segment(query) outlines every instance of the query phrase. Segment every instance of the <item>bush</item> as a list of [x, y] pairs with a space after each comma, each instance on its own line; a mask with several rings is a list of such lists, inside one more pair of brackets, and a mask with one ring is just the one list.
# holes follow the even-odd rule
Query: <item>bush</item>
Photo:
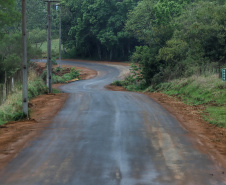
[[121, 86], [123, 86], [123, 82], [119, 80], [117, 80], [113, 82], [112, 85]]
[[79, 78], [80, 72], [79, 70], [75, 70], [75, 68], [71, 68], [70, 71], [70, 73], [65, 74], [62, 76], [58, 76], [53, 74], [52, 76], [53, 82], [54, 83], [65, 83], [67, 81], [77, 78]]

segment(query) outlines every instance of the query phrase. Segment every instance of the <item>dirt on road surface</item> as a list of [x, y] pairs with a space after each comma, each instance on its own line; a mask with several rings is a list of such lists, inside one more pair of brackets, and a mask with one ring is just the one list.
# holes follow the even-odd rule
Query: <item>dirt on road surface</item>
[[[120, 92], [106, 91], [104, 87], [109, 84], [119, 76], [122, 71], [117, 67], [88, 63], [77, 63], [76, 65], [87, 67], [98, 71], [98, 77], [85, 81], [80, 81], [58, 87], [64, 92], [70, 93], [66, 102], [62, 108], [56, 115], [47, 128], [42, 130], [37, 138], [28, 143], [24, 149], [0, 172], [0, 184], [25, 184], [28, 182], [31, 184], [96, 184], [155, 184], [176, 184], [180, 185], [191, 184], [209, 185], [216, 184], [226, 184], [225, 168], [222, 168], [223, 163], [218, 155], [211, 155], [213, 160], [209, 159], [208, 155], [202, 154], [207, 152], [201, 149], [208, 147], [207, 151], [216, 150], [212, 144], [212, 150], [208, 145], [204, 145], [196, 136], [204, 134], [202, 129], [197, 129], [196, 127], [200, 121], [200, 115], [196, 118], [194, 110], [165, 96], [166, 95], [156, 94], [155, 101], [147, 96], [152, 96], [152, 94], [142, 94], [131, 92]], [[189, 130], [182, 124], [189, 124], [190, 120], [194, 126]], [[174, 118], [167, 110], [167, 106], [175, 116]], [[196, 134], [192, 129], [200, 130], [201, 133]], [[181, 124], [178, 123], [179, 118], [175, 119], [177, 115], [181, 118]], [[67, 64], [75, 65], [73, 62], [63, 62]], [[159, 103], [163, 105], [166, 103], [165, 110]], [[193, 148], [198, 147], [203, 153]], [[177, 110], [177, 107], [184, 111]], [[195, 142], [190, 142], [192, 138]], [[46, 117], [42, 118], [45, 122]]]
[[19, 151], [25, 147], [28, 142], [33, 138], [38, 135], [39, 131], [46, 127], [51, 120], [54, 115], [61, 109], [69, 94], [62, 93], [58, 94], [41, 95], [28, 102], [31, 109], [31, 117], [29, 120], [25, 120], [16, 122], [10, 122], [0, 127], [0, 169], [9, 161], [17, 155]]
[[[0, 167], [2, 167], [9, 161], [16, 156], [19, 151], [26, 146], [26, 144], [40, 132], [51, 120], [54, 116], [62, 107], [68, 96], [67, 94], [62, 93], [58, 94], [42, 95], [34, 99], [30, 103], [31, 113], [31, 120], [16, 122], [12, 122], [0, 127]], [[146, 94], [166, 108], [170, 113], [176, 117], [186, 130], [188, 130], [189, 134], [194, 141], [195, 147], [202, 151], [204, 153], [209, 154], [209, 156], [221, 166], [226, 167], [226, 129], [217, 127], [213, 125], [209, 124], [203, 120], [201, 115], [202, 107], [185, 105], [180, 101], [161, 93], [146, 93]], [[88, 79], [94, 77], [97, 73], [96, 71], [80, 67], [75, 67], [75, 69], [80, 69], [81, 71], [82, 79]], [[101, 64], [114, 65], [129, 66], [129, 63], [109, 62], [96, 62]], [[110, 90], [125, 91], [123, 87], [109, 85], [105, 87]], [[46, 65], [43, 63], [38, 63], [39, 66], [43, 67]], [[58, 84], [53, 86], [56, 88], [62, 84]], [[62, 65], [62, 67], [70, 67], [72, 66]], [[85, 61], [81, 60], [84, 62], [92, 62], [90, 61]], [[75, 61], [81, 61], [80, 59]]]
[[[51, 120], [63, 106], [69, 94], [63, 93], [58, 93], [60, 94], [55, 94], [41, 95], [33, 99], [29, 103], [29, 107], [31, 111], [31, 115], [29, 120], [26, 120], [14, 122], [10, 122], [0, 127], [0, 168], [1, 168], [17, 155], [19, 151], [25, 147], [29, 142], [31, 140], [36, 136], [37, 136], [40, 131], [46, 127]], [[84, 80], [92, 78], [97, 75], [97, 71], [86, 68], [67, 65], [62, 65], [62, 68], [69, 68], [74, 67], [76, 70], [80, 70], [80, 79]], [[38, 68], [36, 68], [37, 72], [41, 75], [45, 67], [45, 63], [37, 62]], [[63, 84], [53, 84], [53, 88], [57, 88]], [[53, 66], [54, 68], [58, 66]]]
[[192, 106], [184, 104], [184, 103], [176, 98], [167, 95], [162, 93], [145, 93], [168, 110], [171, 114], [175, 116], [178, 120], [188, 132], [191, 139], [194, 140], [195, 147], [204, 153], [209, 155], [215, 162], [218, 162], [218, 165], [226, 167], [226, 128], [222, 128], [215, 126], [217, 125], [210, 124], [203, 119], [202, 116], [204, 108], [203, 106]]
[[[185, 104], [177, 98], [168, 96], [168, 95], [161, 93], [143, 93], [156, 101], [169, 111], [170, 113], [176, 117], [176, 118], [188, 132], [190, 137], [194, 142], [196, 148], [202, 152], [209, 155], [211, 159], [218, 163], [219, 167], [220, 166], [226, 167], [226, 128], [222, 128], [215, 126], [217, 125], [210, 124], [203, 119], [202, 116], [204, 108], [203, 106], [191, 106]], [[105, 87], [110, 90], [117, 91], [128, 91], [123, 87], [113, 85], [109, 85]]]

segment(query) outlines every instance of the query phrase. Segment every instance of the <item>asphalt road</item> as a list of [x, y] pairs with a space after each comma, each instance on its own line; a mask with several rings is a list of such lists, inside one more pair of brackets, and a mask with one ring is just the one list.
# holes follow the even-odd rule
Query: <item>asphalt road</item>
[[97, 64], [83, 63], [63, 62], [66, 64], [74, 64], [94, 69], [98, 71], [98, 76], [89, 80], [79, 81], [65, 85], [61, 87], [62, 91], [70, 93], [68, 100], [62, 109], [54, 118], [51, 125], [37, 138], [27, 147], [20, 152], [18, 156], [5, 167], [0, 173], [0, 184], [15, 185], [97, 185], [212, 185], [217, 184], [221, 185], [226, 184], [222, 179], [226, 176], [221, 174], [225, 169], [221, 169], [204, 154], [195, 149], [188, 135], [187, 131], [182, 128], [175, 118], [168, 113], [165, 109], [148, 97], [137, 93], [108, 91], [103, 87], [116, 79], [120, 72], [118, 68]]

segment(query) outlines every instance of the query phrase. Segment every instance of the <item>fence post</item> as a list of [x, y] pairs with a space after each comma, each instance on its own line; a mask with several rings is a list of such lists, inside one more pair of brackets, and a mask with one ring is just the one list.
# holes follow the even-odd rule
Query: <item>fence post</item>
[[14, 85], [15, 87], [14, 81], [14, 77], [12, 77], [12, 89], [11, 89], [13, 93], [14, 91]]
[[5, 81], [3, 87], [3, 103], [6, 99], [7, 95], [7, 75], [5, 70]]

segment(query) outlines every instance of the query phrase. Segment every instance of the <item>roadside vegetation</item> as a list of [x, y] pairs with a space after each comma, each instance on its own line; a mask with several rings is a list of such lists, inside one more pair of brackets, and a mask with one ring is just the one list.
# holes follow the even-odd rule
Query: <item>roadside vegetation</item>
[[[128, 90], [141, 91], [160, 91], [170, 95], [179, 97], [187, 103], [195, 105], [206, 105], [204, 116], [209, 122], [225, 126], [225, 113], [224, 109], [225, 105], [225, 94], [226, 88], [221, 81], [221, 69], [226, 67], [226, 5], [225, 0], [111, 0], [107, 1], [99, 0], [62, 0], [62, 42], [65, 52], [65, 56], [73, 58], [85, 58], [103, 60], [117, 60], [130, 61], [134, 63], [131, 67], [131, 75], [127, 77], [124, 81], [118, 81], [113, 83], [126, 87]], [[5, 73], [8, 77], [20, 68], [21, 60], [21, 0], [0, 1], [0, 6], [5, 8], [0, 10], [0, 82], [4, 83]], [[46, 57], [46, 5], [44, 1], [30, 0], [27, 1], [28, 33], [28, 50], [29, 58]], [[54, 4], [51, 8], [53, 21], [52, 20], [53, 57], [57, 58], [58, 50], [59, 9]], [[63, 82], [69, 75], [65, 77], [53, 77], [56, 82]], [[74, 77], [76, 74], [70, 74]]]
[[[0, 86], [6, 85], [14, 75], [16, 73], [21, 69], [22, 55], [22, 47], [21, 18], [22, 18], [21, 14], [22, 0], [8, 0], [6, 1], [0, 1], [0, 21], [1, 25], [0, 32]], [[44, 1], [30, 0], [27, 3], [27, 27], [28, 35], [27, 39], [28, 43], [28, 60], [35, 58], [40, 58], [45, 55], [46, 45], [46, 17], [47, 13], [46, 8], [46, 4]], [[13, 121], [18, 120], [23, 118], [24, 116], [22, 112], [22, 87], [19, 81], [23, 81], [19, 79], [12, 91], [14, 92], [9, 92], [8, 88], [7, 93], [8, 97], [0, 96], [1, 100], [4, 99], [4, 103], [0, 107], [0, 125], [5, 123], [9, 121]], [[36, 74], [32, 67], [29, 69], [28, 92], [29, 100], [43, 93], [47, 93], [47, 89], [45, 83], [41, 77]], [[51, 6], [52, 20], [52, 38], [58, 38], [59, 35], [58, 18], [56, 6]], [[79, 75], [79, 71], [72, 70], [68, 72], [69, 74], [62, 77], [54, 76], [56, 82], [62, 82], [69, 79]], [[57, 40], [53, 40], [54, 47], [52, 52], [54, 61], [57, 56], [58, 52], [57, 48]], [[22, 78], [19, 74], [17, 78]], [[57, 92], [56, 90], [53, 91]]]
[[[70, 68], [70, 69], [65, 67], [63, 68], [61, 68], [57, 67], [53, 69], [52, 79], [53, 83], [68, 83], [66, 82], [74, 79], [79, 79], [80, 73], [80, 71], [79, 70], [75, 70], [75, 68]], [[47, 73], [45, 69], [41, 75], [41, 77], [45, 82], [46, 78]]]
[[226, 38], [225, 40], [226, 31], [225, 27], [226, 21], [226, 8], [225, 1], [197, 0], [192, 1], [188, 0], [177, 1], [171, 0], [158, 0], [160, 1], [141, 0], [128, 15], [128, 18], [125, 24], [125, 29], [136, 38], [144, 43], [136, 47], [130, 59], [134, 63], [131, 67], [131, 75], [127, 77], [124, 81], [117, 81], [112, 84], [124, 86], [127, 90], [152, 92], [159, 91], [179, 98], [188, 104], [194, 105], [201, 105], [205, 107], [203, 113], [203, 118], [211, 123], [221, 126], [226, 127], [226, 86], [221, 77], [221, 69], [226, 67]]
[[[0, 125], [10, 121], [14, 121], [19, 120], [24, 118], [24, 116], [22, 110], [22, 87], [21, 85], [17, 85], [15, 88], [15, 92], [10, 95], [7, 99], [5, 103], [0, 106]], [[29, 99], [31, 99], [41, 94], [47, 93], [48, 91], [46, 86], [40, 76], [37, 75], [35, 71], [31, 70], [30, 69], [29, 76], [28, 91], [28, 95]]]
[[[14, 91], [11, 95], [9, 95], [5, 102], [0, 107], [0, 125], [2, 125], [10, 121], [15, 121], [20, 120], [24, 118], [24, 115], [22, 111], [22, 88], [21, 84], [17, 84]], [[28, 83], [28, 96], [29, 100], [39, 95], [48, 93], [48, 91], [45, 80], [46, 80], [46, 71], [44, 70], [41, 75], [38, 75], [36, 71], [38, 65], [34, 64], [33, 63], [31, 69], [29, 70]], [[79, 75], [80, 75], [79, 71], [74, 68], [60, 68], [58, 67], [53, 69], [53, 83], [65, 83], [68, 81], [75, 79], [79, 79]], [[53, 93], [59, 93], [58, 89], [53, 89]]]
[[161, 83], [155, 87], [151, 86], [145, 90], [147, 92], [159, 91], [169, 95], [177, 97], [187, 104], [196, 106], [201, 105], [204, 107], [203, 114], [203, 118], [210, 123], [215, 124], [221, 127], [226, 127], [226, 87], [225, 89], [226, 84], [220, 80], [216, 74], [211, 74], [207, 76], [199, 76], [195, 75], [188, 78], [176, 79], [165, 83]]
[[[51, 53], [53, 58], [58, 58], [59, 56], [59, 39], [54, 39], [52, 40], [51, 41], [51, 50], [52, 48]], [[42, 52], [42, 58], [47, 58], [47, 42], [45, 37], [45, 40], [42, 44], [40, 48]], [[46, 34], [45, 32], [45, 36], [46, 38]]]
[[193, 75], [189, 77], [185, 78], [180, 78], [172, 80], [165, 82], [159, 83], [155, 85], [146, 86], [143, 80], [138, 80], [137, 75], [132, 73], [121, 81], [114, 81], [111, 85], [121, 86], [130, 91], [147, 92], [161, 92], [166, 94], [177, 98], [185, 103], [189, 105], [198, 106], [203, 106], [202, 111], [203, 109], [202, 115], [204, 120], [208, 121], [209, 123], [214, 124], [220, 127], [226, 127], [226, 83], [221, 80], [217, 74], [212, 73], [204, 75]]

